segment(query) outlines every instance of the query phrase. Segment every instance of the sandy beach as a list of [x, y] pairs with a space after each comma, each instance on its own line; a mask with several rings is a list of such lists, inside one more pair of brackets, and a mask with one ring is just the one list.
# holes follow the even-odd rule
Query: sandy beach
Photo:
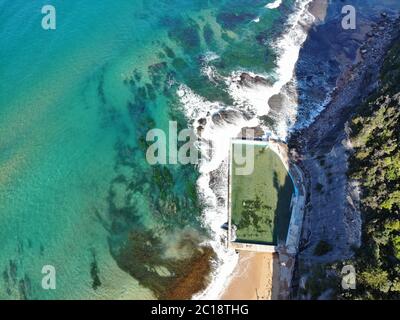
[[235, 270], [233, 275], [221, 298], [223, 300], [266, 300], [277, 299], [278, 295], [279, 281], [279, 264], [277, 255], [269, 253], [258, 253], [241, 251], [238, 265]]

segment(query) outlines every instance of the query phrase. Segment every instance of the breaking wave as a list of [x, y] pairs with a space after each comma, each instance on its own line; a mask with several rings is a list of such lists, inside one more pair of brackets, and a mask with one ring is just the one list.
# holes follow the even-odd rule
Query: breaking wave
[[266, 5], [265, 7], [269, 9], [274, 9], [279, 8], [282, 3], [282, 0], [275, 0], [275, 1]]
[[[211, 283], [205, 291], [195, 295], [193, 299], [217, 299], [227, 285], [239, 258], [233, 251], [226, 248], [226, 231], [220, 227], [227, 222], [227, 178], [229, 145], [230, 139], [238, 136], [243, 128], [260, 126], [271, 135], [278, 139], [285, 140], [291, 127], [295, 123], [297, 112], [297, 105], [296, 80], [292, 78], [301, 47], [307, 37], [308, 27], [315, 19], [307, 10], [310, 0], [296, 0], [293, 11], [289, 16], [283, 33], [275, 42], [273, 46], [277, 54], [276, 68], [272, 75], [260, 75], [244, 70], [237, 70], [227, 77], [221, 76], [216, 68], [209, 65], [208, 62], [218, 58], [214, 53], [207, 53], [202, 71], [210, 81], [221, 80], [227, 84], [229, 94], [234, 100], [233, 105], [227, 106], [222, 103], [208, 101], [195, 93], [183, 83], [179, 88], [177, 93], [185, 113], [191, 124], [197, 131], [199, 139], [199, 148], [203, 157], [199, 165], [200, 177], [197, 182], [198, 190], [205, 205], [203, 216], [203, 223], [211, 229], [212, 237], [208, 244], [212, 246], [218, 257], [214, 263], [214, 267]], [[260, 121], [261, 116], [269, 116], [275, 118], [273, 128]], [[266, 6], [271, 9], [279, 7], [282, 1], [277, 1]], [[251, 83], [243, 84], [243, 76], [244, 72]]]

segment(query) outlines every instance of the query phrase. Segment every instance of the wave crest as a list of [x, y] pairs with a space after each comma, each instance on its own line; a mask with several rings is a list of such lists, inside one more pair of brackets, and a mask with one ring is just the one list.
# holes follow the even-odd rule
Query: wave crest
[[[313, 23], [314, 18], [307, 10], [309, 3], [313, 0], [296, 0], [293, 12], [289, 15], [284, 32], [273, 44], [278, 56], [273, 77], [266, 75], [261, 75], [243, 70], [234, 71], [229, 77], [222, 77], [215, 68], [209, 65], [209, 61], [218, 58], [215, 54], [207, 53], [202, 70], [210, 81], [225, 81], [229, 92], [235, 103], [229, 106], [216, 102], [211, 102], [193, 92], [190, 88], [183, 84], [179, 88], [177, 93], [186, 115], [193, 127], [197, 128], [200, 152], [204, 155], [199, 166], [200, 176], [197, 182], [199, 194], [205, 205], [203, 216], [203, 223], [211, 229], [213, 238], [208, 243], [216, 251], [218, 258], [214, 262], [215, 268], [212, 275], [213, 280], [205, 291], [195, 295], [192, 299], [218, 299], [226, 286], [238, 260], [238, 256], [233, 251], [226, 249], [226, 231], [220, 228], [227, 220], [227, 188], [228, 156], [230, 139], [239, 135], [243, 127], [254, 127], [259, 126], [278, 139], [285, 140], [291, 127], [296, 119], [297, 109], [296, 80], [292, 78], [301, 47], [307, 37], [308, 26]], [[276, 120], [273, 129], [259, 120], [263, 116], [271, 116]], [[278, 8], [282, 1], [278, 0], [266, 6]], [[247, 74], [243, 80], [243, 73]], [[245, 83], [247, 79], [251, 83]]]

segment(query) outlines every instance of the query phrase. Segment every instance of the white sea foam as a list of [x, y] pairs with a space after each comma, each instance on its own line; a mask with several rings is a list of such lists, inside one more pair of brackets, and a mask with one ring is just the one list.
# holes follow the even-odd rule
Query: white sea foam
[[[194, 297], [194, 299], [217, 299], [219, 295], [223, 290], [230, 275], [231, 275], [238, 260], [238, 256], [233, 251], [226, 249], [226, 232], [221, 227], [227, 220], [227, 209], [226, 204], [218, 205], [216, 192], [225, 199], [227, 198], [227, 177], [223, 173], [218, 179], [218, 184], [214, 187], [218, 189], [213, 191], [210, 187], [210, 173], [217, 170], [224, 173], [227, 172], [227, 159], [229, 151], [229, 144], [230, 138], [238, 135], [242, 127], [249, 123], [255, 125], [257, 124], [257, 120], [247, 121], [231, 108], [227, 108], [218, 103], [210, 102], [195, 94], [191, 89], [184, 85], [180, 85], [178, 95], [185, 108], [185, 112], [188, 118], [197, 121], [202, 118], [207, 120], [201, 135], [200, 147], [202, 154], [206, 155], [212, 153], [211, 157], [202, 159], [199, 169], [201, 175], [197, 182], [199, 192], [205, 207], [203, 219], [204, 224], [210, 228], [213, 235], [212, 240], [208, 244], [212, 246], [217, 255], [217, 260], [213, 262], [215, 266], [212, 276], [213, 280], [208, 288], [203, 292]], [[214, 122], [213, 117], [224, 107], [227, 112], [232, 111], [232, 123], [223, 122], [219, 123]]]
[[[230, 77], [226, 78], [226, 83], [228, 86], [228, 90], [230, 94], [234, 99], [235, 105], [244, 107], [249, 108], [253, 111], [258, 115], [268, 114], [269, 109], [268, 104], [268, 100], [270, 96], [270, 93], [267, 86], [260, 84], [255, 84], [251, 86], [242, 86], [239, 84], [240, 76], [244, 71], [234, 71]], [[258, 75], [251, 72], [245, 72], [252, 77], [260, 76], [263, 77], [263, 75]]]
[[[233, 251], [226, 249], [226, 232], [221, 227], [227, 220], [227, 201], [219, 202], [218, 198], [227, 199], [227, 182], [229, 143], [231, 138], [236, 137], [243, 127], [252, 127], [260, 125], [257, 116], [267, 115], [271, 111], [268, 102], [271, 97], [280, 93], [286, 100], [284, 107], [275, 115], [277, 122], [274, 131], [279, 139], [286, 139], [289, 127], [293, 124], [296, 114], [296, 97], [292, 89], [295, 83], [292, 79], [294, 70], [299, 54], [300, 49], [307, 36], [307, 31], [303, 26], [312, 23], [313, 17], [306, 9], [308, 4], [312, 0], [296, 0], [295, 9], [288, 19], [284, 33], [273, 45], [278, 54], [277, 67], [273, 76], [275, 80], [268, 85], [263, 81], [256, 81], [254, 85], [242, 86], [240, 82], [240, 76], [243, 70], [235, 71], [228, 77], [222, 77], [217, 70], [208, 64], [210, 60], [206, 58], [201, 72], [207, 75], [210, 81], [223, 80], [228, 86], [228, 92], [236, 102], [231, 106], [226, 106], [221, 103], [211, 102], [196, 94], [184, 84], [180, 86], [177, 93], [183, 106], [186, 115], [194, 127], [200, 125], [198, 119], [202, 119], [202, 127], [199, 145], [202, 154], [209, 155], [200, 162], [199, 169], [201, 175], [197, 182], [199, 192], [206, 207], [203, 213], [203, 222], [212, 230], [213, 238], [209, 243], [218, 255], [212, 277], [212, 282], [206, 290], [194, 296], [193, 299], [215, 299], [219, 298], [233, 273], [239, 257]], [[282, 1], [276, 1], [269, 6], [279, 7]], [[213, 176], [213, 187], [210, 187], [211, 171]], [[212, 59], [219, 58], [212, 54], [207, 54]], [[258, 76], [250, 72], [246, 72], [253, 77]], [[265, 79], [268, 75], [259, 75]], [[249, 114], [254, 116], [249, 120]]]
[[[271, 97], [280, 93], [284, 96], [286, 92], [285, 87], [293, 78], [293, 74], [301, 47], [307, 37], [307, 31], [303, 26], [311, 24], [315, 18], [306, 9], [311, 0], [299, 0], [295, 2], [296, 10], [289, 16], [284, 33], [272, 46], [278, 54], [277, 65], [274, 75], [275, 82], [271, 85], [265, 85], [259, 84], [250, 87], [238, 85], [238, 78], [243, 71], [234, 71], [227, 81], [230, 94], [235, 100], [238, 105], [244, 105], [251, 108], [259, 116], [267, 115], [270, 110], [268, 102]], [[278, 122], [279, 130], [274, 130], [280, 140], [286, 140], [289, 129], [289, 127], [294, 121], [297, 109], [297, 103], [295, 102], [290, 106], [284, 106], [286, 112], [281, 112]], [[246, 72], [253, 77], [258, 76], [250, 72]], [[264, 78], [265, 75], [258, 75]]]
[[219, 58], [219, 55], [214, 52], [210, 51], [205, 54], [204, 53], [203, 59], [207, 62], [209, 62], [215, 60]]
[[275, 1], [266, 5], [265, 7], [269, 9], [274, 9], [279, 8], [282, 3], [282, 0], [275, 0]]

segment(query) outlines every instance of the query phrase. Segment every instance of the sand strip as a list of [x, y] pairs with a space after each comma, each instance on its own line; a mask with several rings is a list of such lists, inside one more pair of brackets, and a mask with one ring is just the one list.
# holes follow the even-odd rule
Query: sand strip
[[241, 251], [238, 265], [235, 270], [233, 275], [221, 298], [223, 300], [266, 300], [277, 299], [278, 295], [279, 281], [279, 264], [277, 255], [269, 253], [257, 253]]

